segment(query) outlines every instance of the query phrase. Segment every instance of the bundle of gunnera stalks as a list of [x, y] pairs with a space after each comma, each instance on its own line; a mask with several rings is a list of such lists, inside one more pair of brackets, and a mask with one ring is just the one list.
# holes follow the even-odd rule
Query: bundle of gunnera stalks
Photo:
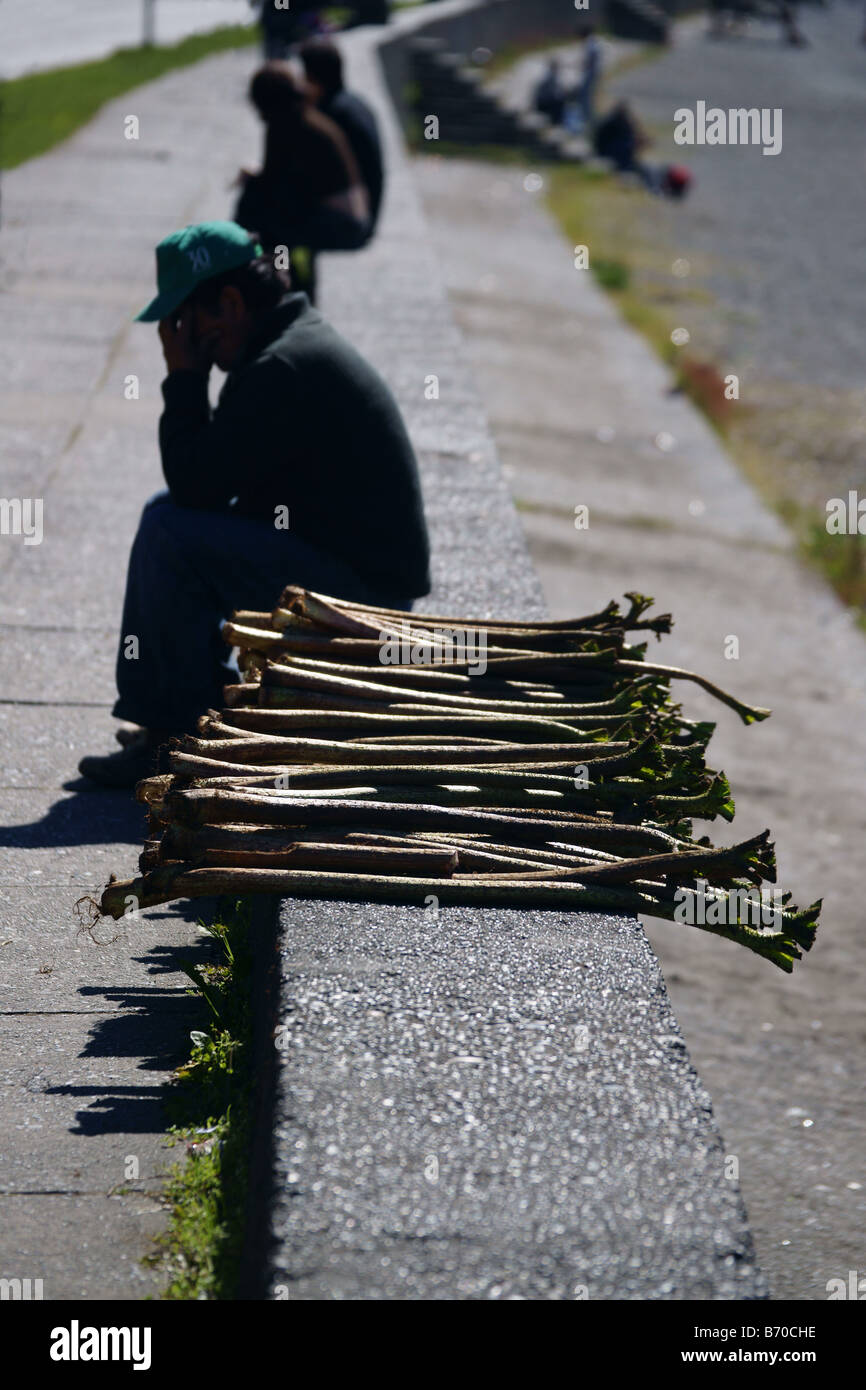
[[237, 612], [224, 635], [238, 651], [243, 682], [225, 688], [226, 709], [202, 717], [196, 734], [172, 741], [169, 773], [139, 783], [137, 794], [150, 808], [151, 833], [141, 859], [142, 877], [107, 885], [100, 904], [105, 915], [197, 895], [259, 893], [424, 904], [432, 893], [439, 902], [651, 914], [737, 941], [788, 971], [813, 942], [820, 903], [801, 911], [784, 895], [761, 887], [776, 880], [769, 831], [726, 849], [692, 837], [693, 819], [733, 818], [733, 804], [726, 778], [704, 764], [713, 724], [690, 722], [670, 696], [673, 681], [695, 681], [749, 722], [766, 717], [693, 673], [654, 663], [627, 637], [670, 631], [670, 616], [646, 617], [651, 601], [632, 593], [625, 612], [614, 602], [601, 612], [561, 623], [477, 620], [366, 607], [289, 587], [273, 613]]

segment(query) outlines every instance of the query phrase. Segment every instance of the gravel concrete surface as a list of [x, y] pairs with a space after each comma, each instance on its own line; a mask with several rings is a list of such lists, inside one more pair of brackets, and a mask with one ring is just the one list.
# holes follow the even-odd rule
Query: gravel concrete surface
[[[671, 376], [586, 273], [574, 270], [572, 252], [522, 171], [433, 156], [414, 161], [457, 320], [551, 611], [560, 618], [633, 588], [655, 595], [663, 610], [673, 609], [677, 627], [659, 651], [662, 659], [698, 670], [749, 700], [774, 709], [772, 720], [747, 729], [694, 687], [682, 687], [687, 710], [719, 722], [710, 752], [731, 780], [739, 811], [734, 827], [712, 826], [713, 839], [730, 841], [770, 826], [777, 838], [781, 883], [801, 902], [825, 896], [818, 944], [791, 978], [700, 931], [647, 922], [691, 1054], [710, 1089], [729, 1153], [736, 1157], [761, 1263], [776, 1298], [824, 1299], [827, 1281], [861, 1265], [866, 1182], [863, 1163], [862, 866], [865, 639], [823, 583], [798, 565], [787, 532], [751, 492], [703, 419], [683, 396], [671, 392]], [[574, 530], [574, 507], [590, 506], [590, 528]], [[739, 637], [739, 659], [724, 659], [730, 635]]]

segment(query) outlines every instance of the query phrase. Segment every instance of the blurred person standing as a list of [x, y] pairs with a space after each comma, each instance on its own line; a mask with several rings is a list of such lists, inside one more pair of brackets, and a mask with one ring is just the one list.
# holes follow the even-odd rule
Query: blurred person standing
[[602, 50], [593, 24], [589, 24], [582, 33], [583, 55], [581, 78], [566, 106], [564, 121], [565, 127], [575, 134], [593, 126], [595, 119], [595, 105], [602, 64]]
[[583, 41], [584, 46], [582, 76], [579, 98], [585, 125], [591, 127], [595, 118], [595, 106], [597, 90], [600, 78], [602, 62], [602, 53], [601, 44], [596, 35], [595, 26], [591, 24], [584, 30]]

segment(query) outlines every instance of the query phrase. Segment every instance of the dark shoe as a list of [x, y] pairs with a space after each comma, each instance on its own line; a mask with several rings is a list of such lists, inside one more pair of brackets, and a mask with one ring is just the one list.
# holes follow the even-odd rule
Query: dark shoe
[[128, 788], [163, 769], [165, 755], [163, 751], [167, 736], [158, 736], [151, 732], [116, 752], [103, 756], [86, 756], [80, 761], [78, 769], [82, 776], [103, 786], [117, 788]]
[[118, 743], [124, 748], [128, 747], [147, 738], [147, 730], [139, 726], [130, 724], [121, 724], [115, 731], [115, 737]]

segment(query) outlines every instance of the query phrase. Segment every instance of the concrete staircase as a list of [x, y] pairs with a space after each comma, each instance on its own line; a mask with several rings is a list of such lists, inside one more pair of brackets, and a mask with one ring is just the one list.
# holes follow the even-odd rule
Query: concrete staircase
[[449, 51], [443, 38], [423, 37], [414, 40], [411, 47], [411, 71], [414, 88], [414, 115], [423, 122], [428, 115], [435, 115], [439, 122], [438, 138], [451, 144], [511, 146], [546, 162], [586, 160], [590, 152], [588, 142], [553, 125], [542, 115], [511, 108], [496, 94], [483, 86], [483, 69], [473, 64], [466, 55]]

